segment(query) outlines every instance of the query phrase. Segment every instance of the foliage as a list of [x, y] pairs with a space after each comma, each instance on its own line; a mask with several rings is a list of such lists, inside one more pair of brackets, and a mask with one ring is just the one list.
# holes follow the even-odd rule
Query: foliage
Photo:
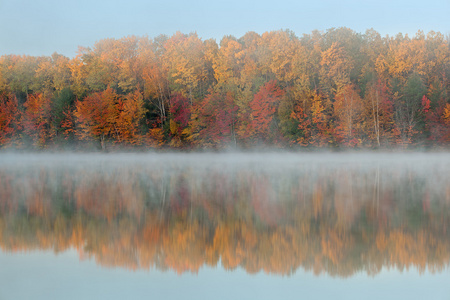
[[105, 147], [105, 139], [118, 135], [117, 132], [116, 122], [119, 115], [119, 109], [118, 96], [115, 91], [109, 88], [102, 92], [97, 92], [92, 94], [81, 101], [76, 101], [76, 109], [74, 114], [77, 119], [77, 128], [78, 126], [77, 135], [82, 139], [92, 139], [90, 138], [99, 139], [103, 150]]
[[80, 47], [78, 55], [71, 59], [55, 53], [48, 57], [6, 55], [0, 56], [0, 76], [2, 147], [12, 143], [20, 147], [56, 147], [70, 140], [76, 145], [82, 140], [97, 140], [105, 148], [105, 141], [114, 145], [189, 148], [221, 148], [225, 146], [252, 147], [259, 145], [282, 147], [300, 146], [305, 147], [435, 147], [448, 146], [450, 132], [446, 110], [450, 100], [450, 46], [441, 33], [431, 32], [426, 35], [420, 31], [413, 37], [399, 35], [382, 37], [372, 29], [360, 35], [347, 28], [333, 28], [324, 32], [314, 31], [299, 38], [291, 31], [275, 31], [262, 33], [249, 32], [240, 38], [225, 36], [218, 45], [214, 40], [202, 41], [196, 33], [186, 34], [178, 32], [169, 37], [162, 35], [155, 38], [129, 36], [125, 38], [100, 40], [90, 48]]
[[18, 103], [17, 98], [13, 95], [4, 94], [0, 94], [0, 147], [5, 147], [10, 146], [16, 134], [18, 122], [18, 118], [19, 114], [18, 109]]

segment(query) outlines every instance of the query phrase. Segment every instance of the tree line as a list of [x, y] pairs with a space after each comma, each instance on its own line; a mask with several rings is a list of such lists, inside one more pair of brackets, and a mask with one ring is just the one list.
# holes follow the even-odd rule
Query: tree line
[[333, 28], [324, 32], [316, 31], [298, 37], [289, 30], [272, 31], [261, 34], [250, 32], [239, 38], [225, 35], [219, 43], [212, 39], [202, 41], [196, 33], [184, 34], [178, 32], [170, 37], [162, 35], [155, 38], [131, 36], [119, 39], [102, 39], [90, 48], [80, 47], [76, 57], [71, 58], [55, 53], [49, 56], [4, 55], [0, 57], [0, 147], [34, 149], [74, 147], [80, 149], [148, 148], [219, 149], [232, 147], [249, 148], [263, 146], [286, 148], [309, 147], [377, 148], [400, 147], [446, 147], [450, 141], [450, 39], [439, 32], [418, 33], [413, 37], [401, 34], [383, 37], [373, 29], [359, 34], [347, 28]]

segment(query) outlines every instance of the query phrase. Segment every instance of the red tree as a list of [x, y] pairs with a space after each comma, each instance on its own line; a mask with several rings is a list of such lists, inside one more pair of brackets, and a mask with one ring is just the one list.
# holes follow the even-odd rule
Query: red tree
[[183, 144], [183, 130], [187, 128], [191, 115], [191, 105], [189, 99], [178, 93], [171, 96], [170, 102], [170, 110], [169, 108], [170, 116], [170, 132], [172, 139], [169, 145], [176, 147], [181, 147]]
[[15, 96], [11, 95], [0, 94], [0, 147], [4, 147], [12, 141], [16, 132], [17, 126], [18, 111], [17, 107], [18, 105], [17, 100]]
[[196, 118], [191, 123], [192, 131], [191, 138], [201, 145], [205, 147], [221, 148], [232, 143], [236, 143], [235, 127], [237, 106], [235, 104], [232, 96], [229, 92], [225, 95], [215, 92], [210, 94], [201, 102], [196, 106], [195, 113]]
[[251, 135], [257, 140], [265, 142], [274, 142], [276, 143], [281, 136], [278, 131], [276, 120], [274, 119], [279, 104], [285, 92], [279, 88], [276, 81], [272, 80], [261, 87], [258, 93], [256, 93], [253, 99], [250, 103], [250, 105], [252, 112], [252, 119], [250, 124], [251, 128]]

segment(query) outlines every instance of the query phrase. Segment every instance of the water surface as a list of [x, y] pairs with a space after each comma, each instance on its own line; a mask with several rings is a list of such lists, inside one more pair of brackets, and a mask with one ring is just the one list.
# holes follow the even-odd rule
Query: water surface
[[[0, 156], [0, 281], [7, 283], [0, 291], [0, 299], [41, 298], [68, 298], [147, 298], [150, 293], [165, 298], [211, 299], [233, 294], [233, 298], [295, 298], [309, 293], [313, 298], [325, 299], [330, 297], [357, 298], [372, 296], [387, 299], [409, 298], [421, 299], [428, 295], [444, 300], [449, 293], [448, 283], [450, 252], [450, 155], [445, 153], [327, 154], [280, 154], [94, 154], [54, 154], [22, 155], [4, 154]], [[24, 279], [30, 288], [20, 289]]]

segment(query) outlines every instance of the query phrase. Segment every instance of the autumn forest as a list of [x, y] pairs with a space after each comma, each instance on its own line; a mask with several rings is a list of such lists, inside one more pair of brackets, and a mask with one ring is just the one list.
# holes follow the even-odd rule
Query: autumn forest
[[155, 38], [129, 36], [121, 39], [104, 39], [89, 48], [80, 47], [76, 57], [70, 58], [56, 53], [50, 56], [4, 55], [0, 57], [0, 148], [7, 149], [197, 149], [253, 148], [263, 146], [278, 148], [411, 148], [437, 148], [449, 146], [450, 139], [450, 39], [439, 32], [418, 33], [413, 37], [401, 34], [383, 37], [372, 29], [360, 34], [346, 28], [333, 28], [324, 32], [314, 31], [299, 37], [287, 29], [260, 34], [249, 32], [240, 38], [225, 36], [218, 44], [214, 39], [203, 40], [194, 33], [188, 34], [176, 33], [170, 37], [162, 35]]

